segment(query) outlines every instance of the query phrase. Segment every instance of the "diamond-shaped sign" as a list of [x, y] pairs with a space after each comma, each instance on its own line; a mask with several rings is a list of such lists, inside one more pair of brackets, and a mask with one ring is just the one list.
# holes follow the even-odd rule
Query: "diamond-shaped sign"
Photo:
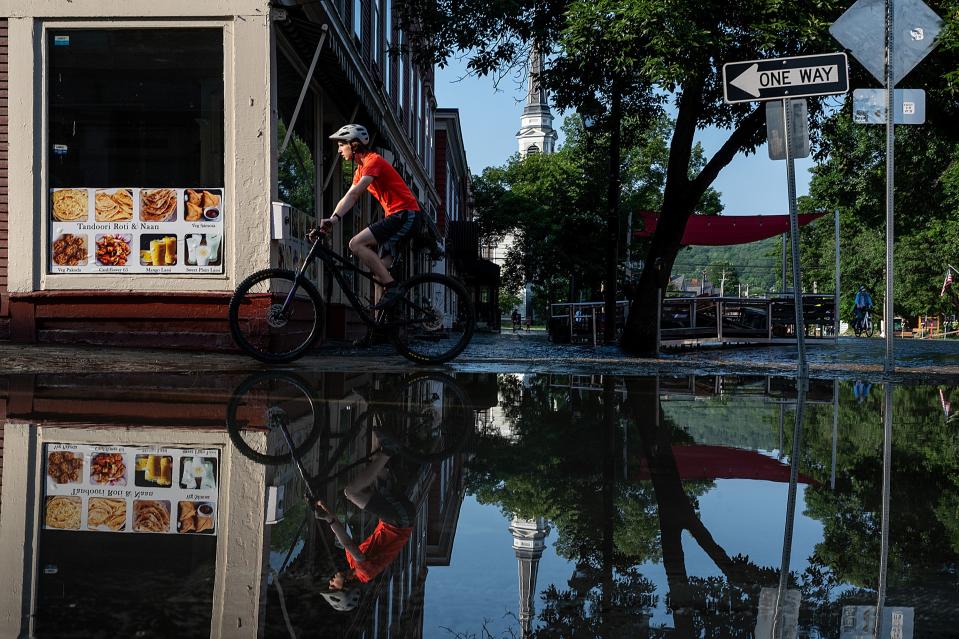
[[[885, 84], [885, 0], [858, 0], [829, 29], [832, 36], [851, 52], [854, 56], [880, 83]], [[942, 29], [943, 21], [921, 0], [897, 0], [894, 5], [894, 21], [893, 82], [894, 86], [936, 47], [935, 38]]]

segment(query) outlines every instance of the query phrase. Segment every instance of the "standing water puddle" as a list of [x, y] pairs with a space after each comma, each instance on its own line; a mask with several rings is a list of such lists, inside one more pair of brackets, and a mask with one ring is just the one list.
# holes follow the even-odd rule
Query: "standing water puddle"
[[[48, 637], [424, 637], [428, 638], [573, 637], [956, 637], [959, 614], [959, 448], [958, 389], [945, 386], [885, 386], [861, 380], [814, 380], [800, 390], [795, 380], [766, 377], [652, 377], [423, 373], [362, 374], [265, 372], [247, 375], [16, 375], [0, 377], [0, 491], [0, 564], [8, 586], [0, 595], [0, 635]], [[308, 494], [327, 507], [319, 519], [308, 509]], [[891, 391], [891, 431], [882, 410]]]

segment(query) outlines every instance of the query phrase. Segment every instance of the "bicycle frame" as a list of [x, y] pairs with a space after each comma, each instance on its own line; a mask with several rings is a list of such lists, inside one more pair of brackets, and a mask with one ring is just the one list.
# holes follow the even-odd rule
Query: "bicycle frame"
[[343, 273], [343, 269], [356, 273], [360, 276], [369, 280], [374, 285], [378, 285], [372, 274], [364, 271], [344, 257], [322, 245], [323, 238], [319, 237], [313, 244], [296, 274], [293, 285], [283, 304], [282, 309], [287, 309], [294, 299], [301, 280], [306, 277], [306, 270], [314, 259], [319, 259], [327, 266], [353, 307], [359, 314], [361, 319], [369, 326], [375, 326], [381, 323], [382, 317], [378, 320], [369, 312], [369, 308], [360, 300], [353, 287], [347, 281]]
[[[370, 308], [364, 304], [356, 293], [355, 288], [349, 284], [343, 274], [343, 270], [354, 272], [370, 281], [375, 286], [379, 284], [371, 273], [364, 271], [344, 257], [321, 244], [324, 236], [320, 236], [313, 244], [296, 274], [293, 285], [282, 306], [283, 313], [292, 304], [301, 280], [306, 277], [306, 270], [314, 259], [320, 259], [329, 269], [342, 290], [364, 323], [372, 327], [378, 326], [384, 323], [385, 313], [381, 313], [378, 319], [370, 313]], [[414, 309], [421, 311], [426, 311], [419, 304], [411, 304]], [[399, 264], [401, 258], [397, 258], [392, 266]], [[414, 321], [405, 324], [418, 323]]]

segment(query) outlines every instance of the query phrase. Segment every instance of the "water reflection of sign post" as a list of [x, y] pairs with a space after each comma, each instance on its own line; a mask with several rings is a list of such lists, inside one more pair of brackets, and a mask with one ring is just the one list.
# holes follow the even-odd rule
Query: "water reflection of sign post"
[[876, 622], [876, 606], [843, 606], [840, 629], [840, 639], [913, 639], [914, 633], [914, 609], [902, 607], [883, 607], [879, 632], [875, 634]]

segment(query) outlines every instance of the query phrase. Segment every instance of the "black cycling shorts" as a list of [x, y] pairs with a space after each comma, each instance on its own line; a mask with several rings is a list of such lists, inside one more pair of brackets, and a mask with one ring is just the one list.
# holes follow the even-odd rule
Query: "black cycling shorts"
[[374, 492], [363, 510], [392, 525], [402, 528], [412, 527], [415, 521], [416, 509], [413, 503], [403, 494], [393, 491]]
[[397, 257], [400, 244], [413, 237], [419, 232], [422, 222], [421, 211], [402, 210], [388, 216], [383, 219], [372, 224], [369, 228], [377, 242], [380, 257], [388, 255]]

